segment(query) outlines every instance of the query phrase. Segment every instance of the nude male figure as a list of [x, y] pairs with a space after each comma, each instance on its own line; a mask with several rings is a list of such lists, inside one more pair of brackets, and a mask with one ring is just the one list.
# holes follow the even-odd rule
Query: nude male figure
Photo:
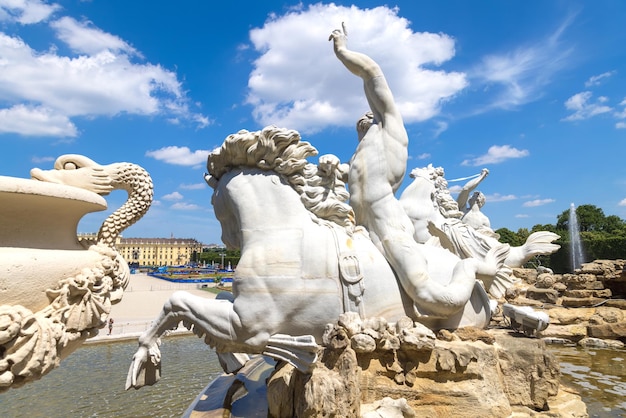
[[349, 179], [350, 203], [354, 210], [357, 224], [367, 228], [373, 241], [382, 252], [396, 272], [403, 288], [415, 303], [418, 314], [427, 313], [449, 315], [461, 309], [469, 299], [473, 290], [477, 274], [495, 275], [495, 262], [486, 263], [473, 259], [459, 260], [454, 267], [451, 280], [445, 286], [430, 279], [425, 247], [414, 240], [414, 226], [401, 205], [394, 195], [404, 178], [408, 156], [408, 138], [401, 115], [395, 103], [390, 89], [379, 65], [366, 55], [347, 49], [347, 34], [344, 26], [341, 30], [334, 30], [329, 38], [333, 43], [336, 56], [350, 72], [363, 79], [365, 93], [373, 118], [365, 117], [358, 122], [359, 143], [350, 163]]

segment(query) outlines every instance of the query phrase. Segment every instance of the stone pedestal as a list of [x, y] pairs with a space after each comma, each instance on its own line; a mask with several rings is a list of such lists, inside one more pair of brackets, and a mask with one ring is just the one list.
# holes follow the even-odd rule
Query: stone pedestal
[[442, 332], [431, 346], [426, 345], [421, 349], [401, 343], [395, 347], [382, 347], [379, 339], [375, 351], [357, 353], [354, 336], [343, 330], [338, 330], [324, 350], [311, 376], [303, 375], [289, 365], [281, 363], [268, 382], [269, 417], [286, 417], [340, 416], [345, 417], [404, 417], [417, 416], [440, 417], [494, 417], [554, 416], [587, 417], [585, 406], [577, 395], [559, 389], [559, 365], [540, 339], [524, 337], [501, 330], [465, 332], [463, 341], [457, 333]]

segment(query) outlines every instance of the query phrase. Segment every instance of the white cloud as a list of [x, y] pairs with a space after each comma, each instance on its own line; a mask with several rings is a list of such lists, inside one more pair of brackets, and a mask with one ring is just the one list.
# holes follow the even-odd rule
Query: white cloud
[[599, 114], [610, 112], [613, 108], [600, 104], [606, 102], [607, 98], [602, 96], [597, 99], [596, 103], [590, 103], [589, 101], [593, 94], [589, 91], [583, 91], [585, 92], [578, 93], [570, 97], [565, 103], [565, 107], [570, 110], [575, 112], [563, 119], [565, 121], [572, 121], [588, 119]]
[[146, 152], [146, 156], [151, 157], [157, 160], [165, 162], [169, 164], [188, 166], [194, 166], [202, 163], [206, 163], [209, 152], [208, 150], [197, 150], [192, 152], [188, 147], [169, 146], [156, 150]]
[[17, 104], [10, 108], [0, 109], [0, 133], [16, 133], [25, 136], [48, 136], [75, 137], [78, 133], [76, 126], [71, 122], [67, 116], [48, 108], [28, 106], [21, 104]]
[[56, 30], [58, 38], [63, 41], [75, 52], [93, 55], [107, 50], [114, 52], [124, 52], [132, 54], [136, 53], [135, 49], [117, 36], [107, 33], [96, 27], [93, 27], [90, 22], [78, 22], [74, 19], [70, 17], [64, 17], [51, 23], [50, 26]]
[[424, 160], [432, 158], [430, 153], [423, 153], [416, 156], [414, 157], [418, 160]]
[[537, 200], [528, 201], [523, 203], [522, 207], [536, 207], [545, 205], [551, 203], [555, 202], [555, 199], [535, 199]]
[[527, 218], [530, 217], [526, 214], [517, 214], [516, 213], [515, 218]]
[[626, 122], [617, 122], [615, 126], [617, 130], [618, 129], [626, 129]]
[[58, 54], [56, 47], [46, 51], [35, 50], [23, 39], [0, 32], [0, 95], [3, 99], [4, 109], [0, 108], [4, 119], [11, 119], [9, 127], [0, 127], [0, 132], [13, 132], [26, 135], [73, 137], [79, 133], [71, 118], [79, 116], [96, 117], [122, 114], [155, 115], [161, 114], [167, 117], [188, 120], [202, 127], [209, 123], [208, 117], [191, 112], [189, 102], [175, 73], [153, 64], [134, 63], [131, 58], [139, 55], [132, 47], [118, 37], [104, 32], [87, 23], [79, 23], [68, 17], [64, 17], [51, 24], [62, 42], [67, 42], [71, 49], [81, 54], [76, 56]]
[[556, 73], [567, 66], [572, 49], [564, 46], [560, 40], [561, 35], [569, 24], [570, 18], [552, 34], [533, 45], [522, 46], [502, 54], [491, 54], [483, 58], [481, 64], [470, 72], [470, 79], [478, 85], [482, 85], [491, 102], [483, 111], [490, 108], [512, 108], [535, 100], [542, 96], [543, 87], [550, 83]]
[[486, 195], [486, 201], [491, 203], [496, 202], [509, 201], [518, 199], [517, 198], [517, 196], [510, 194], [506, 195], [502, 195], [498, 193], [493, 193], [495, 194]]
[[530, 154], [528, 150], [520, 150], [510, 146], [511, 145], [502, 145], [504, 146], [493, 145], [488, 150], [487, 154], [473, 159], [464, 160], [460, 165], [469, 166], [478, 166], [490, 164], [497, 164], [505, 161], [509, 159], [526, 157]]
[[620, 206], [626, 206], [626, 198], [625, 198], [621, 200], [618, 204]]
[[261, 54], [254, 62], [254, 68], [249, 78], [247, 102], [252, 105], [254, 118], [262, 124], [275, 124], [313, 133], [325, 126], [352, 126], [357, 118], [368, 108], [362, 89], [362, 81], [347, 71], [335, 56], [327, 37], [345, 21], [349, 34], [348, 45], [352, 50], [364, 52], [380, 63], [406, 122], [426, 120], [438, 114], [442, 104], [467, 86], [466, 76], [462, 73], [423, 68], [440, 65], [454, 56], [454, 40], [443, 33], [414, 33], [409, 27], [409, 22], [397, 15], [398, 10], [382, 7], [363, 10], [356, 7], [316, 4], [301, 10], [293, 10], [282, 16], [273, 16], [260, 28], [253, 29], [249, 34], [255, 50]]
[[[626, 107], [625, 108], [618, 112], [615, 112], [614, 115], [616, 118], [621, 119], [626, 119]], [[626, 106], [626, 100], [625, 98], [619, 105], [622, 106]]]
[[39, 0], [0, 0], [0, 21], [14, 21], [25, 25], [38, 23], [47, 19], [53, 13], [61, 7], [56, 4], [47, 4]]
[[171, 209], [188, 211], [197, 210], [201, 209], [201, 207], [195, 204], [191, 204], [182, 202], [177, 202], [171, 206]]
[[181, 184], [179, 187], [184, 190], [202, 190], [207, 189], [207, 184], [205, 183], [197, 183], [193, 184]]
[[48, 156], [44, 157], [38, 157], [36, 156], [31, 158], [31, 162], [34, 164], [38, 164], [45, 163], [54, 162], [56, 159], [57, 158]]
[[585, 87], [588, 87], [600, 85], [602, 80], [610, 77], [616, 73], [616, 71], [610, 71], [594, 76], [590, 77], [585, 83]]
[[163, 200], [174, 201], [181, 200], [183, 199], [183, 195], [176, 191], [175, 192], [162, 196]]
[[437, 128], [435, 129], [434, 136], [435, 138], [439, 137], [440, 134], [444, 132], [448, 129], [448, 123], [443, 121], [438, 121], [436, 122]]

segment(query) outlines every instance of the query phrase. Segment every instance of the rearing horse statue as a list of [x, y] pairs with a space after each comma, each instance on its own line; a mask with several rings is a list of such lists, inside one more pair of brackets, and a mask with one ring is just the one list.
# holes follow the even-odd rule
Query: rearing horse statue
[[[476, 281], [469, 299], [460, 301], [456, 310], [445, 309], [426, 315], [417, 312], [413, 301], [403, 291], [392, 268], [363, 228], [354, 226], [354, 214], [345, 201], [348, 195], [345, 188], [346, 169], [335, 156], [322, 156], [318, 165], [310, 163], [305, 158], [317, 155], [317, 150], [308, 143], [300, 140], [298, 132], [271, 126], [257, 132], [242, 131], [227, 138], [221, 148], [209, 156], [207, 182], [213, 189], [212, 204], [222, 227], [222, 240], [229, 248], [241, 248], [241, 259], [235, 271], [231, 299], [206, 299], [182, 291], [174, 293], [165, 304], [159, 318], [139, 339], [139, 346], [130, 368], [126, 386], [137, 388], [158, 381], [160, 360], [158, 340], [163, 333], [177, 326], [181, 321], [220, 353], [263, 353], [291, 362], [302, 370], [307, 368], [301, 361], [309, 353], [312, 362], [326, 325], [335, 322], [341, 313], [352, 310], [364, 317], [384, 317], [390, 322], [408, 316], [433, 328], [455, 328], [466, 325], [485, 326], [490, 318], [489, 302], [482, 286]], [[447, 288], [461, 259], [443, 248], [420, 244], [427, 258], [437, 261], [429, 264], [427, 285]], [[449, 298], [455, 298], [451, 288]]]

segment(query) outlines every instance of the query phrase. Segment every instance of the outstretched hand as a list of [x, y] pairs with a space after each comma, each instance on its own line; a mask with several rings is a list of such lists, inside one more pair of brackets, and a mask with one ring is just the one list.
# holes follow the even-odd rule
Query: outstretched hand
[[125, 386], [125, 390], [132, 388], [138, 389], [146, 385], [152, 385], [160, 380], [161, 362], [161, 356], [159, 348], [158, 340], [149, 347], [141, 345], [133, 357], [128, 373]]
[[334, 43], [334, 47], [336, 48], [341, 47], [345, 47], [345, 46], [347, 42], [347, 35], [348, 37], [346, 26], [344, 22], [342, 22], [342, 28], [333, 30], [329, 37], [329, 42], [331, 39]]

